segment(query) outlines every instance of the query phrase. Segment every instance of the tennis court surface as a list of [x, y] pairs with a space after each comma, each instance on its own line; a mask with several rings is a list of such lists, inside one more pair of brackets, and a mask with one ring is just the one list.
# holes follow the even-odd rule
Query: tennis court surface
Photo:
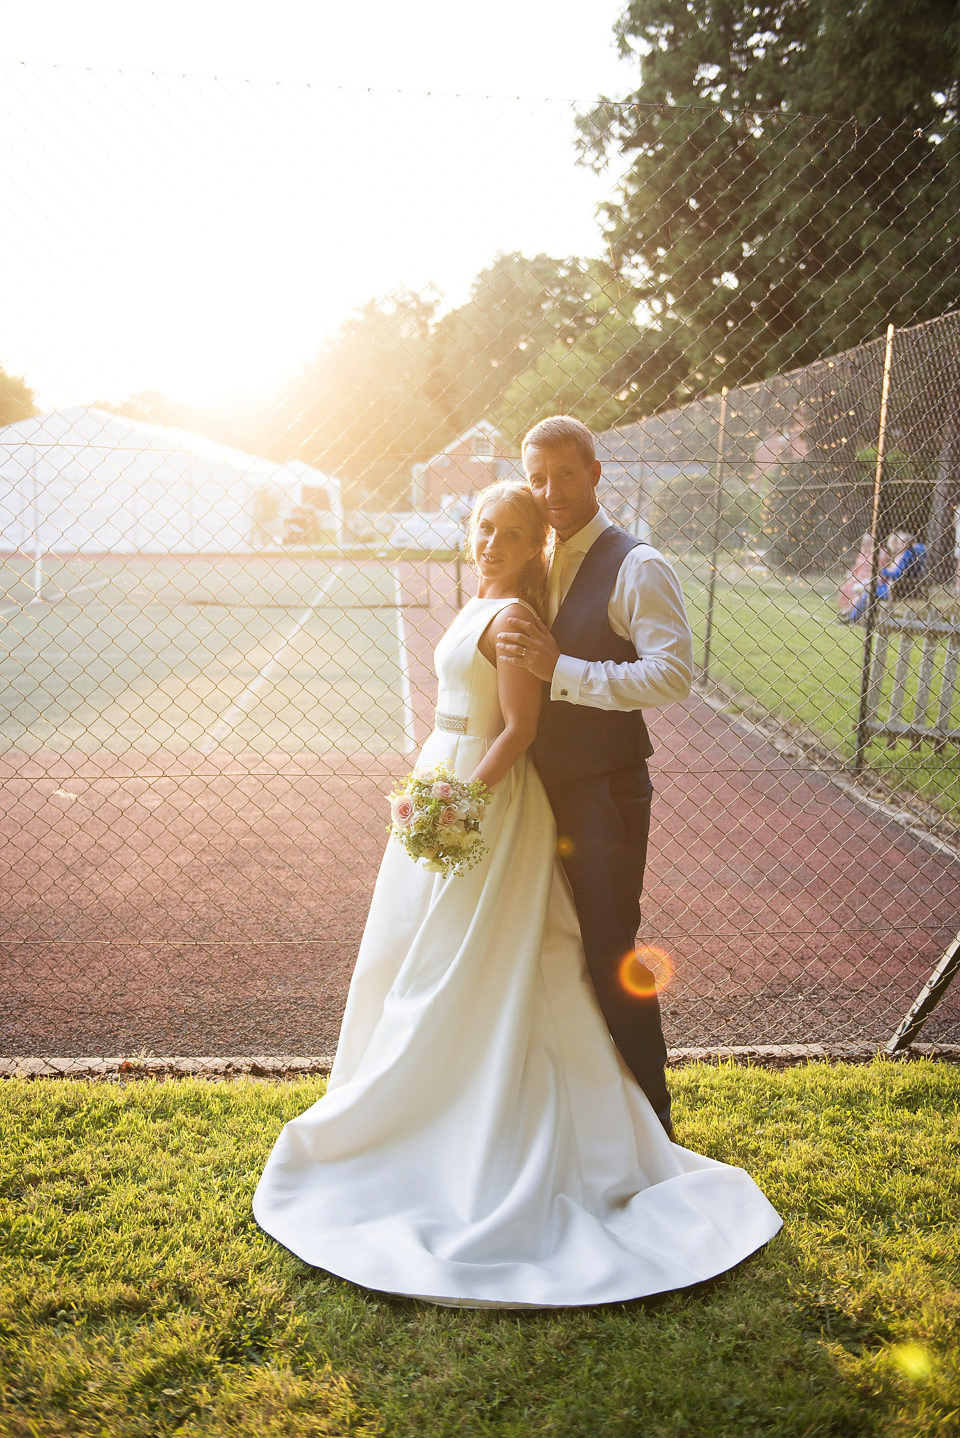
[[0, 568], [3, 651], [0, 674], [7, 700], [0, 725], [4, 746], [33, 754], [41, 750], [153, 754], [159, 751], [343, 752], [354, 746], [366, 752], [409, 748], [414, 740], [408, 626], [403, 616], [431, 603], [426, 580], [419, 581], [410, 563], [309, 559], [281, 555], [248, 559], [106, 558], [45, 561], [40, 599], [32, 599], [33, 568], [26, 559]]
[[[385, 835], [385, 790], [405, 771], [433, 721], [432, 647], [455, 611], [458, 580], [452, 565], [423, 560], [264, 555], [242, 560], [196, 557], [45, 560], [39, 603], [30, 559], [5, 561], [0, 617], [5, 705], [0, 728], [0, 886], [4, 902], [0, 1044], [7, 1055], [330, 1053]], [[960, 867], [949, 851], [921, 839], [696, 699], [654, 716], [656, 808], [642, 938], [665, 951], [662, 1000], [671, 1044], [872, 1041], [887, 1038], [955, 931]], [[955, 999], [940, 1010], [925, 1036], [960, 1039], [960, 1014]]]

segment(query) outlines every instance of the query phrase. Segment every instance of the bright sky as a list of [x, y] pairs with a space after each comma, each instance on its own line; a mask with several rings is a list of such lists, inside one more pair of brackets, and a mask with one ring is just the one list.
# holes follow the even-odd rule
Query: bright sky
[[45, 402], [114, 398], [148, 388], [200, 403], [266, 387], [313, 352], [352, 307], [395, 286], [435, 287], [449, 305], [464, 299], [471, 279], [499, 251], [597, 254], [596, 208], [614, 184], [574, 164], [573, 115], [597, 94], [622, 95], [635, 83], [632, 68], [616, 56], [611, 28], [624, 0], [492, 0], [470, 8], [443, 0], [371, 0], [352, 8], [321, 0], [85, 0], [33, 0], [4, 14], [4, 152], [0, 162], [0, 368], [23, 374]]

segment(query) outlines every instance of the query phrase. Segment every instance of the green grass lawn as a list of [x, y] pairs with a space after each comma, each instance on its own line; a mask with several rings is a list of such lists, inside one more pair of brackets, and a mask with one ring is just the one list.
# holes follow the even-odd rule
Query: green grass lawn
[[[864, 636], [863, 628], [838, 624], [834, 595], [827, 585], [770, 576], [733, 582], [720, 578], [716, 587], [709, 678], [748, 697], [763, 710], [809, 729], [823, 745], [844, 762], [853, 759]], [[916, 793], [955, 816], [960, 810], [960, 752], [953, 745], [940, 755], [927, 743], [915, 753], [902, 741], [889, 750], [885, 740], [869, 744], [866, 761], [893, 789]], [[707, 599], [705, 573], [675, 561], [681, 576], [695, 638], [695, 660], [703, 665]], [[915, 694], [920, 655], [916, 653], [908, 696]], [[960, 725], [960, 688], [954, 722]], [[888, 697], [892, 681], [888, 678], [884, 691]]]
[[926, 1062], [866, 1067], [808, 1067], [777, 1074], [757, 1069], [692, 1067], [673, 1074], [681, 1142], [750, 1169], [784, 1216], [785, 1228], [762, 1253], [710, 1286], [648, 1302], [556, 1313], [462, 1312], [378, 1296], [306, 1267], [260, 1232], [249, 1213], [252, 1190], [279, 1126], [320, 1095], [322, 1080], [285, 1084], [6, 1082], [0, 1088], [3, 1137], [2, 1433], [16, 1438], [305, 1435], [561, 1435], [565, 1438], [681, 1438], [681, 1434], [936, 1438], [960, 1432], [960, 1232], [960, 1071]]

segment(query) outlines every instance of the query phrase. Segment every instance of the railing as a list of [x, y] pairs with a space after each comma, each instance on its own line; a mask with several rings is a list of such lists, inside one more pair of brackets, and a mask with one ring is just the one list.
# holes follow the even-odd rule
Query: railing
[[[952, 721], [957, 697], [958, 665], [960, 661], [960, 624], [896, 615], [883, 617], [876, 626], [877, 644], [871, 671], [868, 707], [867, 729], [871, 738], [886, 738], [890, 748], [899, 740], [907, 740], [915, 747], [924, 742], [932, 743], [939, 754], [949, 742], [960, 746], [960, 725]], [[895, 648], [896, 655], [889, 696], [885, 701], [884, 692], [888, 661]], [[914, 649], [920, 649], [919, 665], [915, 662]], [[933, 705], [936, 711], [934, 719], [929, 715]]]

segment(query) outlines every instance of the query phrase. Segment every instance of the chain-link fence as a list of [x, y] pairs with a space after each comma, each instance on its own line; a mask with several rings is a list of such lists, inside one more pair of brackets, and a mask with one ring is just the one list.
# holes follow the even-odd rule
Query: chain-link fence
[[[657, 796], [641, 938], [657, 952], [669, 1044], [883, 1041], [891, 1034], [957, 930], [960, 719], [957, 518], [960, 495], [960, 296], [955, 138], [765, 115], [601, 104], [579, 122], [584, 153], [616, 153], [593, 260], [506, 249], [487, 261], [459, 306], [411, 286], [358, 306], [296, 376], [232, 412], [149, 392], [83, 405], [75, 381], [50, 403], [8, 379], [0, 429], [2, 721], [3, 1052], [21, 1055], [331, 1053], [385, 833], [385, 794], [433, 726], [432, 648], [472, 586], [460, 546], [471, 497], [490, 480], [518, 472], [519, 437], [544, 413], [573, 412], [594, 428], [604, 469], [600, 499], [615, 519], [665, 552], [682, 579], [696, 641], [697, 688], [690, 702], [650, 715]], [[184, 91], [152, 77], [67, 78], [55, 72], [20, 80], [15, 128], [45, 142], [9, 159], [4, 187], [25, 199], [2, 244], [24, 266], [48, 348], [59, 332], [40, 312], [36, 289], [66, 225], [52, 135], [70, 134], [69, 184], [107, 186], [101, 143], [121, 112], [137, 116], [119, 192], [129, 197], [147, 115], [161, 116], [152, 144], [209, 143], [229, 172], [239, 134], [329, 121], [336, 96], [201, 82]], [[946, 995], [923, 1036], [960, 1038], [960, 995]], [[442, 208], [445, 183], [420, 162], [422, 213]], [[516, 111], [489, 101], [483, 119], [516, 125]], [[419, 100], [430, 117], [454, 102]], [[235, 171], [238, 207], [250, 177]]]

